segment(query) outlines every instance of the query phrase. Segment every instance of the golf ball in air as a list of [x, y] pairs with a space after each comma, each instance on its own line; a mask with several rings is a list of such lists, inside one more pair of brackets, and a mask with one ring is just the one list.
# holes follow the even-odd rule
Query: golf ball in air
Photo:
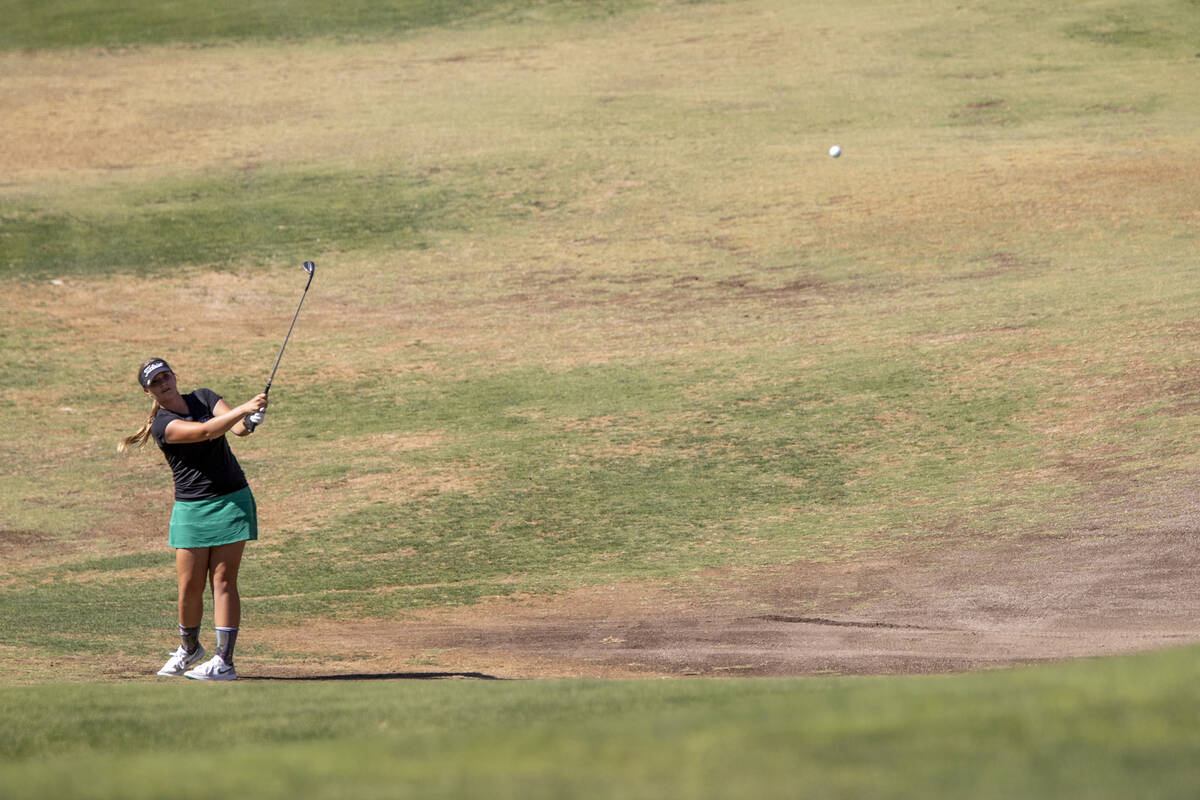
[[842, 152], [842, 148], [837, 145], [833, 145], [829, 150], [829, 155], [833, 158], [838, 158]]

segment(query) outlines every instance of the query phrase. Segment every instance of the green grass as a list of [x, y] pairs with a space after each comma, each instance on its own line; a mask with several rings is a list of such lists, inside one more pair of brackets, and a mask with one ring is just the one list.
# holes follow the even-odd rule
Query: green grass
[[400, 35], [421, 29], [464, 24], [493, 24], [499, 21], [517, 22], [529, 15], [547, 15], [558, 18], [607, 16], [644, 4], [636, 0], [605, 0], [583, 3], [560, 0], [408, 0], [332, 2], [325, 0], [257, 0], [236, 3], [223, 0], [199, 7], [183, 2], [134, 2], [117, 4], [94, 0], [73, 0], [48, 4], [27, 0], [4, 0], [0, 5], [6, 24], [0, 36], [1, 49], [26, 49], [92, 47], [114, 48], [166, 43], [200, 44], [233, 40], [302, 39], [336, 37], [375, 38]]
[[[1198, 672], [1195, 648], [1161, 654], [953, 677], [625, 682], [370, 681], [126, 686], [55, 685], [0, 688], [0, 785], [6, 797], [210, 797], [213, 792], [264, 797], [449, 797], [712, 798], [725, 797], [843, 797], [1190, 797], [1200, 776], [1200, 740], [1195, 723]], [[202, 703], [196, 693], [215, 695]]]
[[0, 237], [5, 243], [5, 261], [0, 268], [7, 277], [39, 278], [121, 274], [152, 275], [190, 265], [229, 269], [242, 263], [286, 263], [383, 245], [417, 249], [427, 247], [433, 236], [518, 218], [522, 210], [510, 198], [500, 207], [490, 207], [476, 178], [466, 190], [455, 177], [365, 171], [348, 173], [321, 172], [245, 173], [178, 180], [156, 185], [140, 183], [131, 188], [100, 187], [64, 200], [51, 197], [13, 198], [0, 218]]
[[[824, 363], [800, 379], [792, 370], [753, 372], [729, 364], [692, 372], [657, 364], [578, 368], [559, 373], [528, 369], [406, 387], [379, 380], [359, 387], [357, 404], [315, 430], [301, 428], [337, 399], [313, 390], [277, 421], [280, 437], [323, 442], [439, 430], [451, 435], [446, 443], [410, 455], [413, 470], [467, 473], [480, 468], [488, 477], [480, 487], [397, 499], [384, 498], [331, 515], [325, 524], [283, 537], [268, 529], [242, 571], [249, 604], [258, 623], [281, 623], [298, 616], [383, 617], [420, 605], [473, 602], [477, 597], [623, 579], [668, 578], [730, 563], [763, 563], [828, 554], [831, 545], [857, 550], [860, 525], [892, 522], [898, 536], [966, 509], [981, 509], [1000, 497], [986, 482], [1035, 465], [1039, 449], [1022, 417], [1037, 408], [1035, 385], [1007, 382], [947, 393], [943, 375], [961, 367], [935, 359], [897, 361], [856, 352]], [[120, 617], [132, 613], [166, 631], [172, 626], [174, 594], [166, 567], [161, 581], [125, 583], [127, 571], [164, 560], [150, 555], [96, 559], [26, 570], [0, 603], [6, 617], [30, 621], [43, 641], [100, 655], [117, 636], [123, 650], [151, 648], [140, 629], [124, 629]], [[395, 456], [367, 448], [354, 458], [276, 461], [261, 483], [337, 487], [353, 477], [395, 470]], [[923, 499], [928, 508], [890, 511], [888, 503]], [[102, 641], [88, 642], [82, 635], [98, 626], [113, 632]], [[880, 419], [899, 410], [905, 417], [891, 425]], [[83, 584], [73, 578], [79, 571], [99, 573]], [[60, 614], [64, 608], [88, 608], [87, 614]]]

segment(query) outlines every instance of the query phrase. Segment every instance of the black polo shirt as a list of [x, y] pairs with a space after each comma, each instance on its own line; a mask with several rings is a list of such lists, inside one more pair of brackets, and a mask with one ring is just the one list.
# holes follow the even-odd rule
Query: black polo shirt
[[221, 396], [209, 389], [201, 388], [182, 396], [188, 407], [188, 414], [183, 415], [164, 409], [159, 410], [151, 426], [151, 433], [164, 455], [173, 473], [176, 501], [184, 501], [206, 499], [229, 494], [245, 488], [248, 484], [244, 474], [229, 446], [226, 436], [200, 442], [185, 444], [172, 444], [165, 441], [166, 426], [175, 419], [191, 422], [204, 422], [215, 416], [215, 407]]

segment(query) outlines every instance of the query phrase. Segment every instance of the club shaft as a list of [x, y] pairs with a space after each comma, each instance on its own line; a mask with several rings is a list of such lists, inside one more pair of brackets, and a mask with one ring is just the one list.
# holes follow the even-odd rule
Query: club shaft
[[310, 273], [309, 278], [288, 330], [263, 393], [268, 395], [274, 378], [290, 336], [312, 280], [312, 274]]

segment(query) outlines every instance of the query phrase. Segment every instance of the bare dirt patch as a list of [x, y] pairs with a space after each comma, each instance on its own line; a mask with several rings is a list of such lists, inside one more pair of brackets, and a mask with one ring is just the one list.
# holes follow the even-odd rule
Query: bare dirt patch
[[1075, 530], [1055, 535], [1031, 535], [983, 545], [961, 544], [920, 547], [864, 560], [715, 570], [690, 583], [623, 583], [583, 588], [552, 596], [493, 598], [471, 607], [413, 612], [393, 620], [311, 623], [301, 627], [254, 632], [254, 638], [288, 652], [306, 651], [306, 658], [246, 664], [247, 678], [419, 677], [423, 674], [524, 678], [943, 673], [1043, 661], [1131, 652], [1200, 641], [1200, 591], [1194, 579], [1200, 564], [1200, 514], [1194, 493], [1182, 492], [1166, 499], [1120, 500], [1084, 514]]
[[0, 531], [0, 553], [6, 554], [10, 551], [18, 552], [22, 549], [37, 544], [42, 544], [53, 540], [48, 534], [38, 531], [5, 529]]

